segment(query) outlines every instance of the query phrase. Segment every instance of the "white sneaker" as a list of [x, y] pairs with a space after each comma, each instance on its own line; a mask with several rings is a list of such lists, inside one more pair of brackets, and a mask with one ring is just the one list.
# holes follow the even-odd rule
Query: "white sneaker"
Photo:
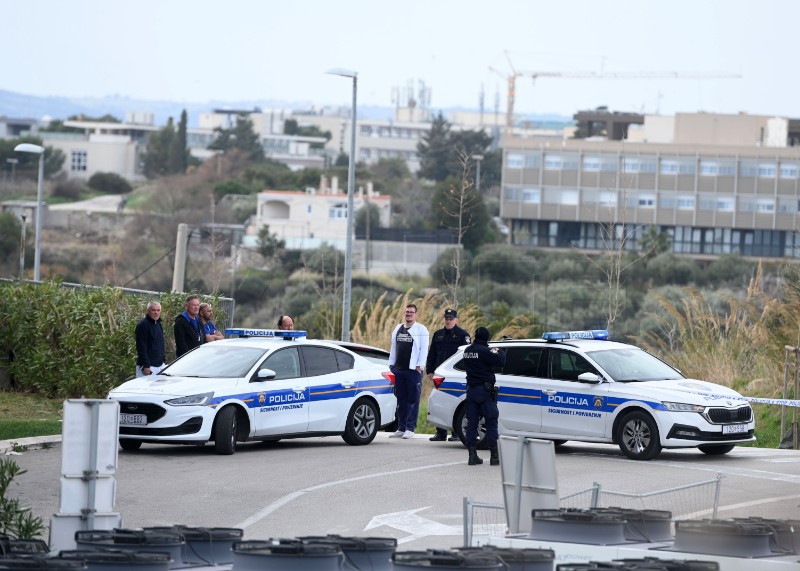
[[408, 430], [402, 434], [402, 438], [405, 439], [410, 439], [414, 438], [414, 434], [416, 434], [412, 431]]
[[389, 438], [398, 438], [403, 437], [405, 433], [402, 431], [399, 430], [389, 435]]

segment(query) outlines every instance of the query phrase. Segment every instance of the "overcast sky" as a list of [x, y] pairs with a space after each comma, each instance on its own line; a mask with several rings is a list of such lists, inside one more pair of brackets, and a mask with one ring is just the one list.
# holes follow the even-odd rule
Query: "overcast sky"
[[737, 79], [586, 80], [520, 77], [517, 81], [517, 113], [572, 115], [577, 110], [606, 105], [613, 110], [668, 114], [701, 111], [800, 117], [797, 26], [800, 21], [800, 0], [406, 0], [399, 2], [372, 0], [4, 0], [0, 20], [0, 89], [41, 96], [118, 96], [184, 102], [264, 100], [304, 101], [324, 105], [350, 105], [351, 85], [348, 79], [324, 74], [330, 68], [357, 70], [359, 103], [391, 106], [393, 90], [422, 82], [431, 90], [430, 105], [433, 110], [458, 106], [477, 109], [482, 88], [487, 112], [493, 112], [498, 95], [501, 113], [506, 107], [506, 76], [515, 71], [594, 72], [668, 72], [742, 75]]

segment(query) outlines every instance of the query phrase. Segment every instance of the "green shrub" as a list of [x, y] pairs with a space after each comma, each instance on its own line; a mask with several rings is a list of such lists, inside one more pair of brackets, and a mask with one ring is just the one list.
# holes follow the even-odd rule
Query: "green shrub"
[[131, 184], [124, 178], [116, 173], [108, 172], [98, 172], [91, 176], [87, 182], [88, 186], [93, 189], [108, 194], [124, 194], [130, 192], [132, 188]]
[[[145, 315], [147, 302], [157, 299], [162, 304], [162, 317], [168, 361], [174, 358], [173, 318], [182, 312], [186, 294], [170, 293], [155, 294], [151, 297], [128, 295], [123, 290], [109, 287], [77, 289], [63, 287], [59, 282], [29, 283], [7, 282], [0, 285], [0, 294], [4, 300], [0, 307], [0, 353], [13, 356], [8, 365], [8, 374], [15, 379], [15, 389], [55, 398], [104, 398], [109, 390], [133, 376], [136, 356], [134, 331], [137, 322]], [[215, 304], [217, 322], [224, 323], [227, 319], [219, 305]], [[215, 298], [204, 297], [208, 302], [215, 303]]]
[[58, 183], [53, 187], [52, 194], [53, 197], [59, 197], [77, 201], [86, 188], [83, 182], [77, 179], [69, 179]]
[[41, 518], [33, 516], [29, 508], [23, 507], [17, 498], [12, 499], [8, 497], [9, 486], [15, 477], [28, 472], [20, 468], [12, 459], [0, 459], [0, 533], [20, 539], [34, 539], [41, 535], [44, 530], [44, 524]]

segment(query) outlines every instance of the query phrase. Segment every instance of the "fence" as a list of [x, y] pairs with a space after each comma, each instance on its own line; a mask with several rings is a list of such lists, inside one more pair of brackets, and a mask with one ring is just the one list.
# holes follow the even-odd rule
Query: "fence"
[[[603, 489], [599, 483], [595, 483], [589, 488], [565, 495], [560, 497], [560, 507], [565, 508], [583, 508], [616, 507], [626, 509], [649, 510], [663, 510], [672, 512], [674, 519], [684, 520], [709, 518], [716, 519], [718, 510], [721, 481], [721, 474], [713, 479], [657, 491], [637, 494]], [[508, 528], [504, 505], [473, 501], [465, 497], [463, 503], [464, 546], [472, 546], [475, 540], [479, 546], [482, 540], [506, 535]]]

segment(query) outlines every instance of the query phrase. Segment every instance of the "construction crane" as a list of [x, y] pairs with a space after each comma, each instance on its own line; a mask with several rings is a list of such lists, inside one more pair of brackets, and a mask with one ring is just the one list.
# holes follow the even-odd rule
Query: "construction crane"
[[513, 125], [516, 85], [517, 77], [529, 77], [534, 81], [539, 78], [546, 77], [580, 79], [712, 79], [731, 79], [740, 78], [742, 75], [718, 72], [697, 72], [691, 73], [666, 71], [638, 72], [604, 72], [582, 71], [561, 72], [555, 71], [516, 71], [506, 51], [506, 57], [512, 70], [511, 74], [505, 74], [491, 67], [489, 69], [505, 78], [508, 84], [506, 121], [505, 126], [509, 132]]

